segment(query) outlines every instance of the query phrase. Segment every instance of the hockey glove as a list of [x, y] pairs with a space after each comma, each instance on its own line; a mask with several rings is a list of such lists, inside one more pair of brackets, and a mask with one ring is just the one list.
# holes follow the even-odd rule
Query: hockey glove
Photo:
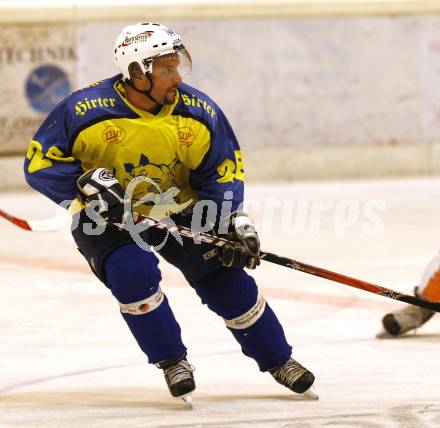
[[241, 211], [238, 211], [231, 214], [229, 218], [231, 231], [228, 235], [228, 238], [235, 242], [221, 247], [220, 260], [224, 266], [231, 267], [246, 267], [250, 269], [255, 269], [260, 263], [260, 245], [259, 238], [252, 220], [247, 214]]
[[94, 202], [93, 207], [94, 211], [102, 217], [107, 222], [118, 225], [125, 224], [126, 216], [124, 213], [124, 189], [118, 181], [110, 171], [104, 168], [98, 168], [98, 169], [87, 171], [77, 179], [77, 186], [80, 192], [80, 196], [87, 202]]

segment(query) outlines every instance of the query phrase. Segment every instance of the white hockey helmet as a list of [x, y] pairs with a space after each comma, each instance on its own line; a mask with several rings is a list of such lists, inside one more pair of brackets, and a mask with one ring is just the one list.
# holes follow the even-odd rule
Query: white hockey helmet
[[139, 64], [144, 73], [148, 73], [153, 74], [153, 61], [158, 57], [169, 54], [177, 54], [180, 60], [179, 71], [180, 75], [183, 76], [191, 73], [192, 64], [190, 56], [182, 43], [180, 36], [171, 29], [161, 24], [153, 23], [139, 23], [125, 27], [117, 38], [114, 47], [114, 57], [116, 65], [122, 74], [124, 79], [130, 79], [129, 69], [129, 65], [135, 61]]

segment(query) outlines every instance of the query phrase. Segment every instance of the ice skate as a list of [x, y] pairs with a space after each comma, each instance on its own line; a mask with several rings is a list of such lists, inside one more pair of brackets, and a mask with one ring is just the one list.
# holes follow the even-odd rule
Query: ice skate
[[412, 305], [409, 305], [401, 309], [388, 314], [383, 317], [382, 322], [385, 332], [392, 336], [400, 336], [412, 330], [419, 328], [424, 324], [434, 315], [434, 311], [416, 306]]
[[167, 383], [170, 392], [173, 397], [181, 398], [186, 403], [192, 406], [192, 397], [191, 393], [195, 388], [195, 383], [193, 374], [194, 368], [191, 364], [189, 364], [185, 356], [182, 358], [162, 362], [157, 365], [159, 368], [163, 369], [165, 379]]
[[[385, 315], [382, 320], [383, 327], [386, 334], [393, 336], [400, 336], [409, 331], [419, 328], [429, 320], [433, 316], [435, 312], [427, 309], [412, 305], [408, 305], [408, 306]], [[413, 293], [418, 297], [420, 297], [417, 292], [417, 287]], [[383, 337], [384, 335], [379, 334], [378, 337]]]
[[319, 398], [313, 385], [315, 377], [312, 373], [292, 358], [290, 358], [287, 362], [280, 366], [269, 371], [276, 381], [294, 392], [305, 396], [312, 399], [317, 399]]

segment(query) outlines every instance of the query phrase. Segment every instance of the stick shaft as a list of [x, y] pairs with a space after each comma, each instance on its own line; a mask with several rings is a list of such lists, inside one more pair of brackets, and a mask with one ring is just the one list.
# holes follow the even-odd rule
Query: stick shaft
[[403, 302], [428, 309], [433, 311], [440, 312], [440, 302], [432, 302], [423, 300], [414, 296], [409, 295], [381, 286], [351, 277], [318, 267], [276, 255], [272, 253], [262, 253], [261, 258], [272, 263], [287, 267], [296, 270], [333, 281], [372, 293]]
[[[440, 312], [440, 303], [436, 302], [431, 302], [387, 288], [335, 272], [274, 254], [267, 252], [260, 252], [261, 259], [272, 263], [326, 279], [389, 298], [428, 309], [438, 312]], [[231, 242], [226, 239], [214, 236], [204, 233], [195, 233], [188, 228], [176, 225], [175, 230], [182, 236], [193, 239], [196, 235], [202, 241], [219, 247]], [[167, 226], [158, 221], [150, 219], [145, 219], [142, 221], [148, 223], [155, 227], [166, 228]]]
[[26, 220], [18, 218], [7, 213], [1, 209], [0, 210], [0, 217], [1, 217], [7, 220], [17, 226], [25, 230], [31, 231], [32, 229], [28, 222]]
[[[425, 308], [433, 311], [440, 312], [440, 303], [426, 301], [413, 296], [401, 293], [394, 290], [351, 277], [335, 272], [271, 253], [267, 252], [260, 252], [261, 259], [265, 261], [329, 280], [399, 301]], [[189, 239], [198, 239], [203, 242], [210, 244], [216, 247], [221, 247], [231, 242], [224, 238], [218, 237], [202, 232], [194, 232], [189, 228], [181, 226], [171, 226], [160, 221], [148, 218], [141, 218], [141, 222], [151, 227], [174, 230], [179, 233], [182, 237]], [[52, 219], [35, 222], [25, 220], [11, 215], [0, 209], [0, 216], [17, 226], [28, 231], [47, 231], [56, 230], [60, 228]]]

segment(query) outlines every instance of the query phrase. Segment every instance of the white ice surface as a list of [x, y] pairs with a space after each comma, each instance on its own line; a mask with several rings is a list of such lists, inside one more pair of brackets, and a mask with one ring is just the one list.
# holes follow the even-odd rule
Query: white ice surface
[[[191, 363], [196, 366], [197, 389], [193, 395], [193, 409], [169, 395], [161, 372], [148, 364], [127, 329], [110, 294], [90, 272], [66, 231], [38, 233], [24, 232], [0, 218], [0, 427], [323, 427], [440, 427], [440, 317], [435, 317], [415, 334], [399, 339], [375, 339], [383, 314], [401, 306], [399, 302], [302, 273], [264, 263], [254, 273], [261, 290], [278, 315], [294, 348], [294, 356], [315, 373], [319, 401], [307, 401], [279, 385], [267, 374], [261, 374], [253, 361], [245, 357], [220, 319], [203, 306], [177, 270], [162, 262], [163, 288], [180, 323]], [[264, 185], [247, 186], [247, 197], [260, 229], [263, 249], [410, 294], [426, 264], [440, 249], [440, 179], [419, 179], [400, 181]], [[37, 193], [0, 193], [0, 208], [28, 219], [42, 219], [56, 214], [54, 205]], [[290, 217], [285, 204], [275, 212], [273, 224], [262, 216], [264, 204], [273, 206], [274, 201], [299, 202], [305, 207], [326, 202], [335, 204], [322, 215], [307, 213], [305, 225], [294, 232], [295, 208], [286, 227], [281, 224], [281, 212]], [[379, 214], [384, 228], [367, 235], [365, 226], [373, 223], [362, 213], [368, 200], [379, 200], [387, 210]], [[360, 218], [350, 226], [341, 227], [341, 215], [348, 216], [345, 206], [359, 207]], [[290, 235], [281, 233], [288, 225], [291, 229]]]

